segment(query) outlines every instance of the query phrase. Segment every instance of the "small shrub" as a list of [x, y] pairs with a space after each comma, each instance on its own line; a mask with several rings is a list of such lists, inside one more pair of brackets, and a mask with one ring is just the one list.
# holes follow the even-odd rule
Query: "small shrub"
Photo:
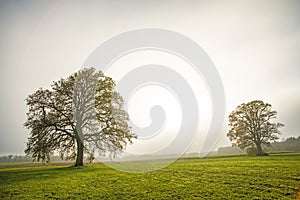
[[250, 156], [256, 156], [257, 154], [257, 149], [254, 147], [250, 148], [249, 147], [246, 151], [247, 155]]

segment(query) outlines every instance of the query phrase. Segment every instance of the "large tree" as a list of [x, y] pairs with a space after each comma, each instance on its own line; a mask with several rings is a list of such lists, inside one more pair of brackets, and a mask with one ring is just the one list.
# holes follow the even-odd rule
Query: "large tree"
[[30, 155], [37, 160], [49, 160], [51, 154], [58, 151], [62, 158], [69, 159], [76, 158], [75, 166], [82, 166], [85, 153], [96, 153], [99, 155], [105, 155], [114, 156], [122, 151], [126, 146], [129, 141], [130, 144], [135, 136], [128, 125], [129, 116], [123, 109], [124, 102], [121, 96], [114, 90], [115, 86], [114, 81], [110, 78], [92, 68], [87, 68], [77, 72], [66, 78], [55, 82], [51, 85], [51, 89], [43, 89], [41, 88], [27, 98], [26, 101], [29, 110], [27, 114], [27, 120], [24, 125], [30, 130], [30, 134], [25, 151], [26, 155]]
[[264, 147], [269, 146], [271, 141], [277, 140], [280, 133], [278, 129], [284, 125], [281, 123], [276, 123], [272, 121], [276, 118], [277, 112], [273, 110], [271, 105], [260, 100], [256, 100], [248, 103], [244, 103], [238, 106], [229, 116], [229, 125], [230, 129], [227, 135], [230, 140], [234, 142], [233, 144], [243, 149], [248, 148], [256, 148], [256, 155], [267, 155], [264, 151]]

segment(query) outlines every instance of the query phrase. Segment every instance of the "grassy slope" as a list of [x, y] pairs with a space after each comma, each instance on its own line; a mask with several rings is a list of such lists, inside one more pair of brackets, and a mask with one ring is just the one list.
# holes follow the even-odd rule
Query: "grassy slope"
[[300, 185], [300, 154], [273, 155], [266, 157], [248, 157], [244, 156], [236, 157], [212, 158], [202, 159], [181, 159], [169, 166], [160, 170], [148, 173], [135, 174], [120, 172], [99, 164], [93, 164], [82, 168], [78, 168], [62, 166], [55, 166], [24, 168], [8, 168], [0, 169], [0, 199], [42, 199], [46, 198], [69, 199], [79, 198], [84, 199], [126, 199], [130, 198], [141, 199], [176, 199], [180, 198], [191, 199], [195, 198], [220, 199], [294, 199], [296, 196], [296, 192]]

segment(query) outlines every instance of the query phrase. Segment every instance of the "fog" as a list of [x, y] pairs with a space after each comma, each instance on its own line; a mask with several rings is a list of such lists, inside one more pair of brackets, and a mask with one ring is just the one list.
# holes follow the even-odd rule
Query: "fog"
[[[222, 80], [226, 98], [226, 111], [222, 130], [214, 148], [231, 145], [226, 137], [227, 127], [227, 115], [238, 105], [255, 99], [259, 99], [272, 104], [274, 109], [278, 111], [278, 121], [284, 123], [285, 127], [281, 129], [282, 133], [281, 138], [300, 135], [298, 117], [300, 113], [300, 26], [299, 1], [228, 1], [224, 2], [216, 1], [134, 1], [0, 1], [0, 8], [0, 61], [1, 67], [0, 82], [1, 99], [0, 110], [0, 154], [23, 154], [29, 131], [23, 127], [26, 117], [27, 108], [24, 99], [40, 87], [48, 88], [54, 80], [67, 76], [80, 69], [90, 53], [102, 43], [113, 36], [128, 31], [143, 28], [158, 28], [172, 30], [185, 35], [197, 43], [204, 49], [215, 65]], [[198, 152], [201, 141], [199, 136], [188, 152]], [[132, 110], [137, 116], [131, 116], [138, 121], [142, 114]], [[145, 119], [136, 123], [145, 124], [149, 119]], [[176, 129], [177, 125], [169, 127], [170, 130]], [[141, 57], [136, 63], [142, 63]], [[206, 110], [208, 117], [210, 111]], [[111, 73], [112, 78], [117, 78]]]

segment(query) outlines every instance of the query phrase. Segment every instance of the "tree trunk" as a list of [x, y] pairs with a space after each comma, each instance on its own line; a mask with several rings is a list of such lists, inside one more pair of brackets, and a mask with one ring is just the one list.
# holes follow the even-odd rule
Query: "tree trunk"
[[83, 166], [83, 147], [84, 149], [83, 143], [79, 137], [77, 140], [77, 156], [75, 166]]
[[260, 156], [264, 156], [269, 155], [267, 153], [263, 152], [261, 145], [261, 143], [259, 142], [254, 143], [256, 144], [257, 150], [257, 154], [255, 155]]

